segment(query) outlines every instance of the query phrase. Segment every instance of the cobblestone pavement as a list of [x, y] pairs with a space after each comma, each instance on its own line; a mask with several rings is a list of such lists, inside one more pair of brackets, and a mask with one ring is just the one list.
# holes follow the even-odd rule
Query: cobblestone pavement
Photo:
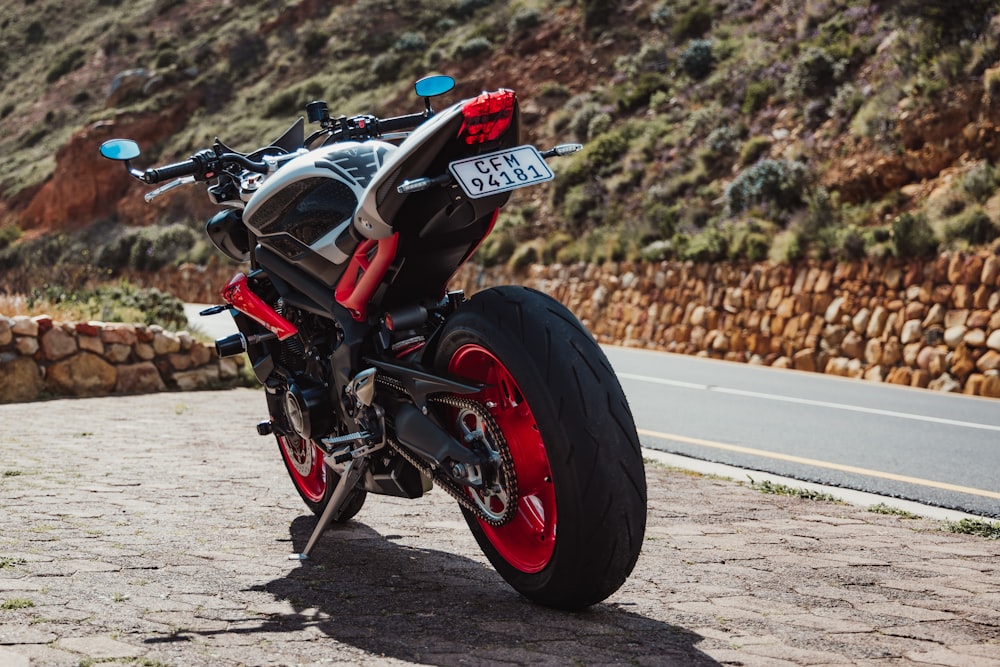
[[861, 507], [760, 493], [734, 481], [698, 476], [648, 463], [650, 502], [647, 538], [635, 573], [618, 593], [583, 614], [558, 613], [532, 605], [515, 594], [486, 563], [450, 499], [438, 490], [416, 501], [371, 496], [358, 518], [322, 538], [309, 565], [287, 560], [287, 553], [302, 548], [314, 523], [289, 484], [272, 440], [256, 436], [253, 426], [263, 413], [263, 396], [251, 389], [57, 401], [0, 406], [0, 666], [34, 665], [247, 665], [722, 664], [767, 665], [869, 664], [1000, 665], [1000, 542], [945, 531], [941, 522], [873, 513]]

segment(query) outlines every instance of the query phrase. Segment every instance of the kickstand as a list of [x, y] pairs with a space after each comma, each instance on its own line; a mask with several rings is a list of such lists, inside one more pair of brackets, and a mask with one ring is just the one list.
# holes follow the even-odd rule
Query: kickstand
[[344, 503], [363, 473], [367, 459], [364, 458], [350, 461], [346, 464], [337, 485], [309, 539], [305, 548], [301, 553], [289, 555], [288, 560], [307, 560], [309, 554], [321, 535], [335, 517], [339, 515]]

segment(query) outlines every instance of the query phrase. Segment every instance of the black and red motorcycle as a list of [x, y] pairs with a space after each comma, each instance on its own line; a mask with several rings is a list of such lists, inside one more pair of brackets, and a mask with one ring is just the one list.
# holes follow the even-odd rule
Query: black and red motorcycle
[[140, 155], [137, 143], [116, 138], [101, 146], [103, 156], [122, 161], [132, 175], [150, 185], [176, 179], [146, 195], [147, 200], [184, 183], [206, 182], [211, 200], [223, 209], [207, 223], [207, 233], [221, 253], [250, 266], [221, 289], [225, 303], [202, 314], [230, 311], [240, 332], [216, 342], [221, 357], [246, 353], [266, 394], [269, 419], [257, 426], [261, 435], [273, 434], [295, 488], [319, 520], [300, 558], [305, 558], [331, 521], [346, 521], [358, 513], [370, 493], [417, 498], [436, 485], [456, 499], [479, 545], [500, 574], [521, 594], [543, 605], [573, 610], [604, 600], [621, 586], [637, 561], [645, 530], [646, 482], [638, 437], [626, 398], [604, 353], [571, 311], [543, 293], [514, 285], [490, 289], [470, 297], [446, 290], [450, 279], [490, 232], [511, 191], [553, 179], [545, 160], [580, 149], [571, 143], [542, 152], [519, 141], [519, 106], [513, 90], [487, 92], [434, 113], [430, 99], [454, 88], [451, 77], [431, 75], [415, 84], [425, 110], [393, 118], [331, 116], [325, 102], [309, 103], [306, 116], [319, 127], [307, 138], [302, 117], [275, 142], [247, 155], [219, 143], [180, 163], [140, 171], [129, 164]]

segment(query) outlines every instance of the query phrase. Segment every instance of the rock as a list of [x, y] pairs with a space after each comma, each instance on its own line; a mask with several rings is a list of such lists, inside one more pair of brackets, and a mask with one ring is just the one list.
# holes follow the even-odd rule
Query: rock
[[37, 399], [44, 386], [40, 369], [34, 360], [24, 357], [15, 357], [6, 361], [0, 356], [0, 376], [3, 380], [0, 384], [0, 403], [24, 402]]
[[155, 366], [148, 361], [134, 364], [121, 366], [117, 368], [118, 373], [114, 391], [118, 394], [133, 394], [166, 391], [167, 387]]
[[825, 312], [825, 320], [831, 324], [839, 324], [845, 303], [845, 297], [836, 297], [828, 306]]
[[840, 347], [842, 354], [847, 357], [853, 359], [860, 359], [865, 351], [865, 342], [859, 334], [855, 330], [850, 330], [846, 335], [841, 342]]
[[918, 369], [912, 373], [911, 386], [919, 388], [927, 388], [931, 379], [929, 372], [923, 369]]
[[811, 349], [803, 349], [796, 352], [793, 356], [792, 366], [797, 370], [813, 372], [816, 372], [815, 350]]
[[919, 319], [923, 319], [926, 313], [926, 309], [924, 305], [918, 301], [910, 301], [905, 306], [904, 311], [906, 320]]
[[980, 391], [981, 396], [993, 398], [1000, 398], [1000, 375], [994, 374], [984, 374], [984, 379]]
[[133, 350], [137, 358], [143, 361], [149, 361], [155, 358], [155, 352], [152, 345], [148, 343], [138, 343], [134, 346]]
[[990, 349], [980, 357], [976, 363], [976, 366], [980, 371], [985, 373], [992, 370], [1000, 369], [1000, 352]]
[[97, 355], [87, 352], [82, 352], [49, 367], [46, 374], [46, 389], [57, 394], [77, 396], [95, 396], [110, 393], [115, 386], [117, 375], [115, 367]]
[[77, 351], [77, 342], [75, 338], [66, 332], [60, 327], [54, 327], [40, 337], [40, 344], [43, 353], [47, 361], [55, 361], [71, 355]]
[[11, 331], [16, 335], [37, 337], [39, 333], [39, 327], [38, 322], [27, 316], [14, 316]]
[[827, 362], [825, 366], [825, 374], [845, 377], [848, 375], [848, 359], [843, 357], [832, 357]]
[[946, 311], [941, 304], [934, 304], [930, 309], [922, 324], [925, 329], [935, 325], [941, 325], [944, 323]]
[[890, 289], [899, 289], [902, 283], [903, 275], [902, 271], [898, 268], [890, 268], [885, 274], [883, 281], [886, 286]]
[[6, 346], [13, 340], [12, 321], [6, 317], [0, 315], [0, 347]]
[[961, 385], [953, 378], [947, 374], [942, 374], [941, 376], [930, 381], [927, 387], [932, 390], [946, 392], [959, 392], [961, 389]]
[[180, 342], [175, 334], [168, 332], [161, 331], [155, 333], [152, 346], [157, 356], [177, 353], [180, 349]]
[[985, 376], [978, 374], [972, 374], [966, 380], [965, 385], [962, 391], [963, 394], [975, 396], [981, 395], [983, 384], [984, 384]]
[[996, 351], [1000, 352], [1000, 329], [999, 329], [992, 332], [989, 336], [986, 341], [986, 347]]
[[909, 386], [912, 380], [912, 370], [904, 366], [891, 369], [885, 379], [886, 383], [898, 385]]
[[965, 326], [969, 316], [969, 311], [964, 309], [948, 310], [945, 315], [944, 325], [946, 329], [955, 326]]
[[882, 306], [878, 306], [874, 310], [872, 314], [865, 333], [867, 338], [877, 338], [882, 336], [889, 315], [888, 311]]
[[874, 365], [880, 362], [883, 352], [883, 344], [881, 340], [877, 338], [870, 338], [865, 345], [864, 360], [870, 365]]
[[116, 364], [122, 364], [128, 360], [132, 352], [133, 347], [118, 343], [114, 343], [107, 346], [105, 355], [108, 360]]
[[867, 308], [861, 308], [854, 316], [852, 319], [852, 328], [859, 334], [864, 334], [866, 331], [871, 318], [871, 311]]
[[185, 391], [206, 388], [218, 384], [219, 380], [219, 369], [213, 366], [209, 366], [201, 369], [179, 372], [173, 374], [173, 380], [178, 389]]
[[865, 371], [863, 378], [868, 381], [882, 382], [884, 378], [883, 371], [881, 366], [876, 365], [869, 368]]
[[963, 338], [965, 344], [971, 347], [985, 347], [986, 343], [986, 333], [981, 329], [973, 329], [968, 331], [967, 331]]
[[113, 344], [121, 344], [131, 346], [137, 342], [137, 339], [134, 328], [128, 325], [112, 325], [105, 326], [101, 333], [101, 338], [104, 343]]
[[39, 343], [37, 337], [24, 336], [20, 336], [15, 339], [15, 348], [21, 356], [32, 357], [39, 349]]
[[902, 333], [899, 341], [904, 344], [919, 342], [923, 336], [923, 331], [920, 319], [912, 319], [904, 322]]
[[80, 350], [87, 351], [103, 356], [104, 354], [104, 346], [99, 337], [86, 335], [79, 335], [77, 338], [77, 343]]
[[956, 325], [946, 329], [943, 336], [943, 341], [948, 347], [953, 349], [959, 345], [963, 340], [965, 335], [968, 330], [966, 326], [962, 325]]
[[963, 343], [953, 353], [950, 364], [949, 373], [961, 380], [967, 376], [976, 368], [971, 354], [967, 345]]
[[1000, 275], [1000, 257], [994, 254], [990, 254], [984, 261], [980, 278], [981, 284], [992, 286], [996, 286], [998, 282], [997, 280]]

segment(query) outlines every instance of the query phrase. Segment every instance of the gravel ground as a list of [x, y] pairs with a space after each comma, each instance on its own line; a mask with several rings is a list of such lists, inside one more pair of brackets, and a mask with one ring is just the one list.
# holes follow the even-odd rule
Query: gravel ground
[[646, 542], [636, 570], [618, 594], [585, 612], [570, 615], [537, 607], [518, 596], [486, 563], [450, 498], [438, 490], [416, 501], [371, 496], [357, 519], [324, 535], [306, 565], [286, 559], [304, 546], [315, 520], [299, 501], [281, 465], [273, 439], [257, 437], [253, 425], [265, 415], [259, 391], [239, 390], [70, 400], [0, 405], [0, 665], [229, 665], [741, 664], [750, 665], [886, 664], [1000, 665], [1000, 541], [947, 532], [939, 521], [873, 513], [862, 507], [762, 493], [735, 482], [647, 464], [650, 499]]

